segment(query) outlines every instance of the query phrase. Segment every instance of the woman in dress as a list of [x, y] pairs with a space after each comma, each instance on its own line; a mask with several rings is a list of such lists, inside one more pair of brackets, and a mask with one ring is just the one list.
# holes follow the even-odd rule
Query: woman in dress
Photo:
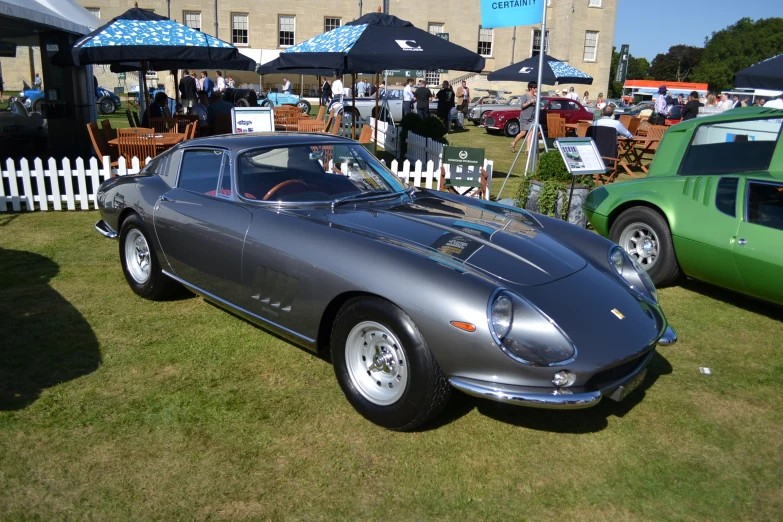
[[603, 93], [599, 93], [598, 96], [596, 103], [596, 107], [598, 110], [602, 110], [606, 106], [606, 102], [605, 102], [603, 97]]
[[584, 106], [588, 106], [589, 104], [589, 92], [585, 90], [584, 95], [582, 101], [582, 105]]

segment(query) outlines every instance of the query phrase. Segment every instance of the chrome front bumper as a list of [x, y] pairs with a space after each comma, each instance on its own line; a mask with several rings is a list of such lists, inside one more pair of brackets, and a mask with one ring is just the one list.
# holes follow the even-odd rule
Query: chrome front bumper
[[[462, 377], [453, 377], [449, 379], [450, 384], [455, 388], [469, 395], [505, 403], [545, 409], [580, 409], [594, 406], [599, 403], [605, 395], [617, 401], [622, 396], [623, 388], [644, 372], [651, 356], [652, 352], [635, 370], [625, 377], [612, 383], [603, 389], [587, 392], [575, 393], [567, 388], [541, 388], [499, 384]], [[669, 346], [677, 342], [677, 335], [671, 327], [667, 327], [658, 344]]]
[[93, 227], [102, 235], [110, 239], [114, 239], [118, 236], [117, 232], [110, 227], [104, 220], [99, 220]]

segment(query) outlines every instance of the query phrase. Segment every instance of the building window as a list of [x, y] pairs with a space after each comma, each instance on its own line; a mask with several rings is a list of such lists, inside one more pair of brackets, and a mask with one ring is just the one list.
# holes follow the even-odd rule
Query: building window
[[100, 8], [91, 8], [89, 7], [85, 9], [96, 17], [101, 19], [101, 15]]
[[492, 56], [493, 29], [485, 29], [481, 27], [479, 29], [478, 45], [478, 49], [477, 51], [479, 55], [490, 57]]
[[231, 43], [235, 45], [248, 45], [249, 41], [248, 16], [247, 14], [236, 14], [232, 13], [231, 17], [232, 21], [232, 38]]
[[[531, 49], [531, 57], [539, 55], [541, 51], [541, 30], [533, 30], [533, 35]], [[546, 37], [544, 43], [544, 53], [548, 55], [550, 47], [550, 31], [546, 31]]]
[[201, 12], [195, 12], [185, 11], [183, 14], [184, 25], [197, 31], [201, 31]]
[[597, 56], [597, 52], [598, 42], [599, 33], [594, 31], [588, 31], [585, 33], [584, 56], [583, 60], [587, 62], [592, 62], [596, 61]]
[[440, 23], [429, 23], [428, 26], [428, 30], [430, 34], [436, 35], [444, 32], [444, 24]]
[[437, 71], [425, 71], [425, 81], [426, 85], [440, 85], [440, 73]]
[[589, 0], [588, 5], [588, 7], [602, 7], [602, 0]]
[[337, 28], [341, 27], [341, 18], [326, 17], [324, 23], [324, 32], [328, 32]]
[[294, 45], [295, 39], [295, 16], [281, 15], [278, 18], [279, 36], [278, 47], [289, 47]]

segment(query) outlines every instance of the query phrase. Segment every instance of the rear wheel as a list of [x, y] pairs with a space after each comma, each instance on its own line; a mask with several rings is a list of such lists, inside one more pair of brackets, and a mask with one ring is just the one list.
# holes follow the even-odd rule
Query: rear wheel
[[104, 96], [98, 100], [98, 104], [99, 110], [101, 114], [108, 115], [112, 114], [116, 111], [116, 107], [114, 102], [110, 96]]
[[378, 298], [362, 297], [353, 299], [344, 305], [335, 320], [331, 337], [332, 358], [337, 379], [347, 399], [358, 412], [372, 422], [396, 431], [407, 431], [415, 429], [436, 417], [450, 398], [451, 388], [417, 328], [409, 316], [390, 302]]
[[240, 98], [235, 101], [234, 105], [238, 107], [249, 107], [250, 103], [247, 99], [243, 98]]
[[309, 114], [311, 107], [310, 103], [307, 100], [301, 99], [297, 102], [296, 106], [300, 108], [304, 114]]
[[520, 131], [520, 125], [518, 120], [509, 120], [504, 128], [504, 132], [507, 137], [515, 137]]
[[42, 104], [43, 104], [44, 100], [43, 98], [39, 98], [35, 100], [31, 103], [31, 108], [33, 112], [40, 112]]
[[681, 271], [675, 253], [670, 230], [666, 221], [660, 213], [648, 207], [638, 206], [624, 211], [611, 226], [610, 238], [628, 252], [648, 273], [656, 286], [666, 286], [675, 282], [681, 277]]
[[164, 275], [141, 219], [138, 215], [134, 214], [123, 221], [120, 233], [119, 250], [123, 271], [127, 282], [131, 288], [137, 295], [150, 300], [162, 300], [169, 296], [176, 287], [173, 281]]
[[274, 106], [273, 102], [272, 101], [268, 99], [265, 99], [259, 103], [261, 107], [266, 107], [273, 108]]

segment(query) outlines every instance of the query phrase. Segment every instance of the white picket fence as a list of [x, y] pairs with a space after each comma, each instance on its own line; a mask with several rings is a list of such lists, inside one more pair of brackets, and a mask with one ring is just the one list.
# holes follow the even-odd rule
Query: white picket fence
[[409, 131], [406, 140], [407, 147], [406, 152], [406, 158], [414, 162], [421, 161], [424, 163], [431, 161], [435, 164], [436, 169], [440, 168], [444, 144], [419, 135]]
[[[21, 160], [17, 166], [11, 158], [6, 160], [5, 168], [0, 168], [0, 212], [16, 211], [85, 210], [97, 209], [97, 192], [101, 182], [112, 177], [113, 170], [110, 166], [110, 159], [105, 156], [99, 164], [98, 159], [93, 157], [86, 162], [80, 157], [72, 163], [69, 159], [63, 159], [58, 167], [55, 158], [51, 158], [45, 163], [40, 159], [35, 159], [31, 166], [27, 159]], [[440, 177], [440, 166], [431, 161], [424, 163], [420, 161], [415, 162], [394, 160], [388, 168], [399, 177], [414, 186], [432, 189], [438, 189]], [[140, 172], [139, 160], [134, 157], [129, 169], [124, 159], [120, 157], [118, 168], [114, 169], [116, 175], [123, 176]], [[493, 166], [492, 160], [485, 160], [484, 167], [490, 177], [485, 198], [489, 197]], [[450, 178], [450, 165], [445, 165], [446, 179]]]
[[375, 141], [375, 128], [377, 125], [378, 146], [398, 158], [401, 151], [399, 144], [399, 138], [400, 128], [399, 128], [384, 121], [380, 121], [375, 118], [370, 118], [370, 124], [373, 129], [372, 140]]

